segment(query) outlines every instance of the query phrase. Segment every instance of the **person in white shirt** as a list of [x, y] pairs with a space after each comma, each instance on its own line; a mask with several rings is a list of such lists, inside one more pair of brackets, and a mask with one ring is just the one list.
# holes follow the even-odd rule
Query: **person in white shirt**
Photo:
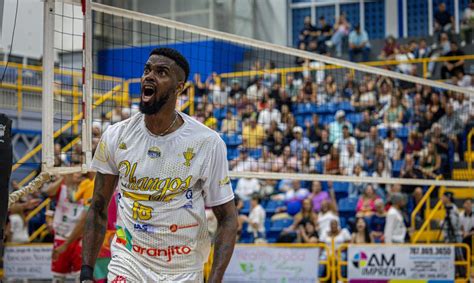
[[209, 278], [209, 282], [221, 282], [233, 252], [238, 225], [234, 196], [229, 178], [226, 145], [217, 133], [184, 113], [175, 110], [177, 98], [184, 91], [190, 68], [186, 59], [176, 50], [169, 48], [159, 48], [152, 50], [145, 65], [141, 81], [140, 112], [128, 119], [110, 126], [104, 133], [97, 147], [91, 167], [97, 171], [92, 202], [87, 217], [84, 234], [83, 262], [80, 281], [84, 283], [93, 282], [93, 267], [104, 239], [107, 222], [107, 207], [116, 188], [119, 192], [117, 209], [118, 215], [116, 235], [111, 245], [112, 259], [108, 267], [108, 281], [127, 282], [203, 282], [203, 267], [209, 255], [211, 241], [209, 237], [205, 208], [211, 208], [217, 219], [216, 236], [214, 240], [214, 260]]
[[341, 155], [347, 154], [347, 148], [348, 144], [353, 144], [357, 149], [357, 140], [353, 137], [351, 135], [349, 126], [345, 125], [342, 128], [342, 136], [334, 141], [334, 147], [336, 147], [339, 151]]
[[243, 220], [248, 223], [247, 231], [251, 234], [253, 238], [253, 242], [257, 241], [261, 241], [265, 239], [265, 226], [266, 212], [260, 204], [260, 198], [256, 195], [254, 195], [251, 200], [251, 207], [250, 212], [248, 217]]
[[240, 153], [238, 157], [230, 161], [229, 164], [232, 170], [238, 172], [244, 172], [255, 171], [258, 167], [257, 159], [256, 161], [253, 157], [250, 157], [247, 148], [243, 147], [239, 147], [240, 151]]
[[260, 184], [257, 178], [240, 178], [237, 183], [235, 194], [239, 196], [243, 201], [249, 200], [254, 193], [258, 193], [260, 190]]
[[340, 163], [341, 169], [344, 175], [352, 175], [354, 170], [354, 167], [358, 165], [362, 166], [364, 165], [363, 158], [361, 154], [355, 151], [355, 145], [352, 143], [348, 143], [347, 146], [347, 151], [341, 154], [340, 159]]
[[407, 228], [405, 224], [403, 214], [402, 216], [401, 208], [404, 206], [405, 202], [404, 196], [400, 193], [394, 193], [391, 197], [392, 206], [390, 208], [387, 213], [385, 226], [384, 231], [384, 235], [385, 243], [404, 243], [407, 231]]
[[279, 124], [281, 121], [281, 114], [279, 110], [275, 108], [275, 100], [271, 98], [265, 108], [259, 113], [258, 120], [258, 124], [264, 125], [263, 126], [266, 131], [270, 126], [271, 121], [275, 121]]
[[472, 200], [467, 198], [464, 202], [463, 206], [464, 210], [461, 214], [461, 227], [463, 235], [463, 243], [467, 244], [468, 246], [473, 247], [474, 227], [474, 217]]
[[334, 201], [335, 197], [333, 196], [333, 192], [331, 192], [331, 196], [332, 200], [330, 202], [329, 200], [325, 200], [322, 202], [320, 211], [318, 215], [318, 221], [317, 219], [318, 227], [318, 233], [322, 238], [322, 236], [327, 234], [327, 233], [330, 229], [330, 223], [334, 220], [338, 222], [340, 221], [339, 217], [337, 214], [337, 208], [334, 207], [335, 203]]

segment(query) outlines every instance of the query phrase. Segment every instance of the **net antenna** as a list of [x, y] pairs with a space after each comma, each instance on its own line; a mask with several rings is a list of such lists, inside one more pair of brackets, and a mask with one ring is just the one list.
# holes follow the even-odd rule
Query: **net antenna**
[[[43, 69], [42, 78], [42, 162], [42, 171], [54, 174], [64, 174], [76, 172], [86, 172], [90, 165], [92, 157], [92, 20], [90, 0], [44, 0], [44, 7]], [[55, 140], [71, 128], [75, 128], [76, 140], [70, 143], [71, 147], [78, 143], [82, 146], [81, 166], [55, 166]], [[70, 64], [55, 64], [60, 56], [69, 56], [73, 57]], [[74, 61], [75, 53], [79, 50], [78, 46], [82, 45], [82, 60], [79, 65]], [[73, 98], [54, 98], [66, 92]], [[72, 109], [70, 116], [65, 114], [67, 107]]]

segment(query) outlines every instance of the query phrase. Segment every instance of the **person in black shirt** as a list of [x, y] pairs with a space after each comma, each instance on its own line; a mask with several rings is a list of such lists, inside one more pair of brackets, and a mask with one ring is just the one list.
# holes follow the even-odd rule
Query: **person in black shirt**
[[231, 81], [232, 84], [230, 92], [230, 97], [232, 98], [236, 97], [237, 94], [239, 94], [239, 96], [245, 94], [245, 90], [242, 87], [239, 80], [237, 79], [235, 79]]
[[280, 156], [283, 152], [284, 148], [287, 144], [284, 143], [283, 134], [281, 131], [277, 130], [278, 131], [274, 131], [273, 136], [273, 140], [265, 145], [270, 149], [270, 152], [277, 156]]
[[[400, 177], [402, 178], [417, 179], [423, 179], [423, 174], [421, 170], [415, 165], [415, 161], [412, 155], [408, 153], [405, 157], [405, 160], [404, 165], [401, 171]], [[402, 188], [402, 192], [406, 194], [412, 194], [416, 188], [418, 186], [414, 185], [403, 185]]]
[[318, 145], [316, 149], [316, 154], [317, 154], [319, 158], [323, 157], [329, 154], [331, 150], [332, 146], [332, 143], [329, 142], [329, 135], [327, 130], [322, 130], [321, 133], [321, 141]]
[[[463, 72], [464, 74], [464, 60], [450, 60], [452, 61], [445, 62], [442, 67], [441, 70], [441, 78], [443, 79], [447, 79], [453, 76], [457, 75], [458, 72]], [[456, 42], [452, 41], [450, 44], [451, 48], [451, 52], [450, 50], [446, 55], [447, 57], [454, 56], [462, 56], [466, 54], [463, 51], [458, 48], [458, 44]]]
[[311, 144], [316, 145], [321, 141], [321, 137], [322, 131], [324, 128], [323, 126], [319, 124], [319, 117], [316, 113], [312, 115], [312, 122], [306, 121], [306, 131], [307, 131], [306, 135], [309, 139], [311, 143]]
[[376, 125], [372, 118], [371, 119], [369, 110], [365, 110], [363, 113], [363, 120], [359, 123], [357, 125], [355, 131], [355, 136], [358, 140], [363, 139], [369, 135], [370, 129], [372, 126]]
[[300, 34], [299, 39], [307, 43], [311, 38], [312, 37], [317, 33], [317, 29], [312, 25], [310, 16], [308, 16], [304, 18], [304, 24], [303, 28], [300, 32]]
[[446, 4], [442, 2], [440, 2], [438, 6], [438, 11], [435, 12], [434, 17], [435, 22], [434, 25], [435, 34], [435, 38], [439, 39], [439, 35], [443, 32], [450, 32], [453, 26], [454, 20], [453, 16], [446, 10]]

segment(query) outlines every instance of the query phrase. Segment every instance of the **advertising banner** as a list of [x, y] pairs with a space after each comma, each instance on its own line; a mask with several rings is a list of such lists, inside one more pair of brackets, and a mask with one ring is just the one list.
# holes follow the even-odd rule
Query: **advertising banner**
[[422, 282], [426, 280], [444, 280], [444, 282], [454, 280], [455, 276], [455, 252], [453, 247], [442, 245], [418, 245], [420, 246], [408, 245], [404, 246], [390, 245], [350, 245], [348, 249], [348, 276], [349, 282], [367, 282], [368, 279], [374, 279], [378, 282], [387, 282], [391, 279], [404, 280], [421, 280], [416, 282]]
[[223, 282], [317, 282], [318, 276], [319, 257], [320, 251], [320, 247], [307, 247], [301, 248], [295, 247], [291, 248], [287, 247], [256, 246], [236, 246], [232, 258], [224, 276]]
[[51, 244], [34, 244], [32, 245], [14, 245], [5, 247], [4, 260], [4, 270], [6, 278], [27, 279], [52, 279], [51, 266], [51, 260], [53, 245]]

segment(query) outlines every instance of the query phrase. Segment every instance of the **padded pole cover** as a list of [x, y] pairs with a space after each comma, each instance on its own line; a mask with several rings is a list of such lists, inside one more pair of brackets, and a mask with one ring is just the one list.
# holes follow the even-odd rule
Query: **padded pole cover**
[[9, 192], [8, 192], [10, 176], [12, 168], [12, 146], [11, 142], [12, 138], [11, 129], [12, 121], [4, 114], [0, 113], [0, 251], [3, 250], [3, 240], [5, 235], [4, 231], [8, 210], [8, 206]]

